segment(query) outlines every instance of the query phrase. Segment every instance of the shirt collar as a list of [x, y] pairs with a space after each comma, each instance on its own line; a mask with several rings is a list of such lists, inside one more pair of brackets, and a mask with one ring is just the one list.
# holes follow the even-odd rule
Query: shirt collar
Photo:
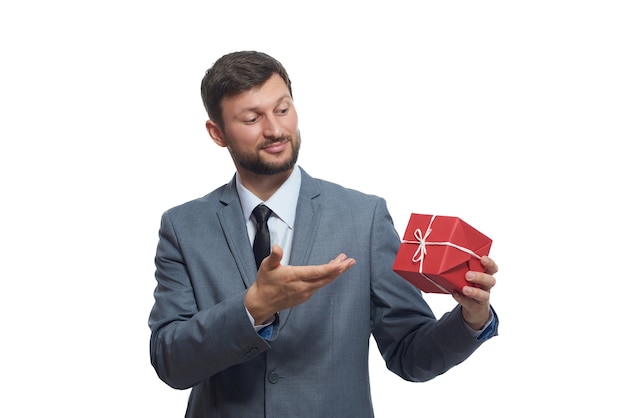
[[296, 208], [301, 184], [301, 174], [299, 166], [296, 165], [290, 176], [270, 198], [264, 202], [243, 186], [238, 171], [236, 174], [236, 186], [245, 219], [249, 219], [254, 209], [258, 204], [263, 203], [271, 209], [274, 214], [287, 224], [289, 228], [293, 229], [295, 221]]

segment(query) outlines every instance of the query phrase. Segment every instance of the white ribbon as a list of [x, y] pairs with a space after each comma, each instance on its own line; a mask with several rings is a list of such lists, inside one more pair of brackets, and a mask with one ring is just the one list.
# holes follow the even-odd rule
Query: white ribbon
[[480, 259], [481, 257], [471, 250], [448, 241], [442, 242], [430, 242], [426, 240], [432, 231], [431, 227], [436, 215], [433, 215], [431, 219], [425, 234], [422, 234], [421, 228], [416, 229], [413, 234], [417, 241], [402, 240], [402, 243], [407, 244], [417, 244], [418, 246], [412, 258], [413, 263], [419, 263], [419, 273], [426, 279], [438, 288], [446, 293], [450, 293], [448, 291], [437, 283], [430, 279], [427, 275], [423, 274], [423, 262], [427, 253], [426, 246], [430, 245], [447, 246], [451, 246], [476, 258]]

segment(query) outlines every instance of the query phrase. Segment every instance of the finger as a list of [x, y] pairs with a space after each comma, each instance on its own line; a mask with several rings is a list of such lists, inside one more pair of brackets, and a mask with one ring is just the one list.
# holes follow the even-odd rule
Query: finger
[[480, 262], [481, 260], [481, 264], [484, 268], [487, 273], [492, 275], [498, 272], [498, 267], [495, 262], [495, 261], [490, 258], [487, 256], [482, 256]]
[[347, 256], [344, 254], [342, 253], [340, 254], [328, 263], [328, 264], [339, 263], [347, 259]]
[[470, 302], [475, 303], [469, 298], [465, 296], [462, 293], [455, 291], [451, 293], [453, 297], [456, 301], [458, 303], [462, 306], [468, 306]]
[[298, 275], [301, 280], [308, 281], [314, 281], [319, 280], [326, 281], [330, 281], [339, 276], [350, 268], [356, 264], [356, 260], [352, 258], [348, 258], [345, 254], [341, 254], [326, 264], [310, 266], [304, 266], [298, 267]]
[[484, 273], [472, 271], [466, 273], [465, 277], [467, 281], [473, 284], [477, 287], [482, 289], [488, 291], [496, 284], [496, 279], [492, 275]]
[[347, 257], [347, 255], [343, 254], [339, 254], [335, 259], [331, 261], [328, 265], [334, 267], [337, 273], [337, 275], [341, 274], [347, 270], [351, 267], [356, 264], [356, 260], [352, 258]]
[[270, 254], [262, 261], [262, 265], [265, 264], [265, 268], [270, 269], [274, 269], [278, 267], [283, 257], [283, 252], [282, 248], [278, 245], [274, 244], [271, 249]]
[[490, 291], [486, 290], [477, 287], [469, 286], [464, 286], [462, 289], [462, 297], [464, 297], [478, 303], [483, 304], [489, 303], [490, 295]]

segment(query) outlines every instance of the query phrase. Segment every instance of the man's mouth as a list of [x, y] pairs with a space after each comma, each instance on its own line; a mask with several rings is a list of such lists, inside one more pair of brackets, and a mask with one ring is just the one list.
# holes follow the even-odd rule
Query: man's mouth
[[284, 151], [290, 141], [287, 139], [281, 139], [283, 140], [276, 141], [266, 145], [262, 147], [262, 150], [272, 154], [277, 153]]

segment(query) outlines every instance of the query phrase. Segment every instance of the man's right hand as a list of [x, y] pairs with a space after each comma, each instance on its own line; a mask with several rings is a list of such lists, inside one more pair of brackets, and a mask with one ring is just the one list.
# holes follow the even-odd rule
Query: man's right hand
[[334, 259], [324, 265], [302, 266], [284, 266], [280, 264], [284, 253], [280, 246], [274, 245], [269, 256], [264, 259], [259, 268], [255, 282], [249, 288], [245, 297], [245, 306], [254, 319], [256, 325], [260, 325], [272, 318], [276, 312], [299, 305], [305, 302], [319, 289], [333, 281], [357, 262], [353, 258], [349, 258], [344, 254], [340, 254]]

